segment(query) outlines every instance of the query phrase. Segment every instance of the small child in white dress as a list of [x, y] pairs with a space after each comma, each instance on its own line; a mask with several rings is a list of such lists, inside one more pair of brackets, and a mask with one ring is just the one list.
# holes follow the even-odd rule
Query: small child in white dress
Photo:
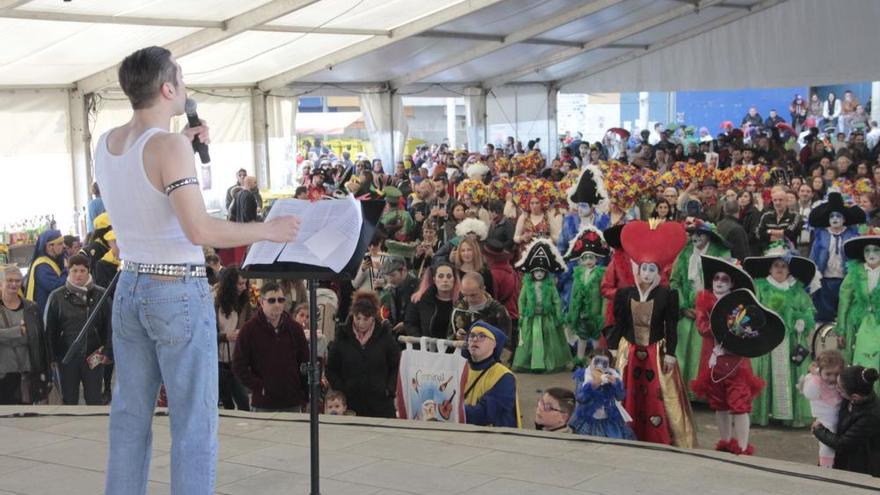
[[[833, 350], [823, 352], [810, 367], [810, 373], [804, 377], [802, 393], [810, 401], [812, 414], [824, 426], [832, 432], [836, 432], [840, 403], [842, 398], [837, 388], [837, 380], [845, 365], [844, 360], [840, 352]], [[819, 447], [819, 467], [833, 468], [835, 452], [832, 448], [820, 442]]]

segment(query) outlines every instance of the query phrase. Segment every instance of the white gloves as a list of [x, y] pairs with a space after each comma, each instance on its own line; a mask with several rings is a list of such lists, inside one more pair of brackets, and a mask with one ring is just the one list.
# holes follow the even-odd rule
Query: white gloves
[[795, 323], [795, 328], [798, 333], [799, 334], [803, 333], [803, 332], [805, 328], [805, 324], [804, 320], [797, 320]]
[[675, 356], [669, 355], [665, 355], [663, 359], [665, 365], [674, 366], [677, 362], [677, 360]]

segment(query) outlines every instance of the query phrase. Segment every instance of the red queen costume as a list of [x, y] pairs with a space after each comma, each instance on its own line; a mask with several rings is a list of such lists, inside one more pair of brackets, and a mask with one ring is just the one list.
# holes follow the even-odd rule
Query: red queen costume
[[618, 289], [614, 299], [614, 324], [608, 337], [609, 348], [617, 349], [616, 366], [621, 372], [626, 392], [623, 406], [633, 419], [632, 428], [639, 440], [690, 448], [696, 446], [696, 435], [690, 406], [675, 355], [679, 310], [677, 292], [661, 285], [661, 273], [667, 270], [685, 244], [687, 237], [683, 225], [676, 223], [664, 223], [657, 226], [641, 221], [627, 223], [620, 235], [622, 248], [632, 261], [635, 285]]

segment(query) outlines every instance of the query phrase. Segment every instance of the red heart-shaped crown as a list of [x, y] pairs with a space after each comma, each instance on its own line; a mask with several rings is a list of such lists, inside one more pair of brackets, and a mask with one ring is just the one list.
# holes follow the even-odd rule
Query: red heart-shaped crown
[[632, 221], [625, 225], [621, 233], [621, 243], [626, 254], [634, 261], [640, 264], [650, 262], [655, 263], [661, 268], [671, 264], [684, 247], [687, 240], [687, 234], [682, 224], [675, 222], [664, 222], [653, 230], [647, 222], [641, 221]]

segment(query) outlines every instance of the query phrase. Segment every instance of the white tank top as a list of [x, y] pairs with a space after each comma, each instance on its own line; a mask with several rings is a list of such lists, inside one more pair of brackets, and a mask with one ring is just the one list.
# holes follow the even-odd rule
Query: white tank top
[[154, 135], [164, 131], [156, 127], [145, 131], [129, 149], [120, 155], [114, 155], [107, 149], [107, 137], [112, 130], [101, 135], [96, 148], [95, 165], [95, 175], [105, 207], [116, 235], [121, 259], [139, 263], [189, 264], [204, 264], [203, 249], [188, 241], [166, 195], [156, 189], [149, 180], [144, 169], [143, 152], [146, 142]]

